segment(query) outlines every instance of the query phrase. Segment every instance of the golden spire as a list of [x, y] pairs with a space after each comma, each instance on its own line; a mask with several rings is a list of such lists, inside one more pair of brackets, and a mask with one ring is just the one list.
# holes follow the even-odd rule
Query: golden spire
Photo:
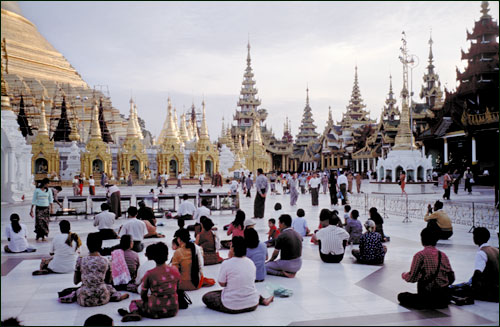
[[184, 122], [186, 126], [187, 134], [187, 136], [188, 140], [192, 140], [194, 136], [192, 127], [191, 120], [186, 119], [186, 117], [185, 116]]
[[248, 135], [247, 130], [246, 128], [244, 134], [243, 147], [244, 151], [247, 151], [248, 149]]
[[41, 102], [40, 122], [39, 124], [40, 124], [38, 132], [39, 135], [47, 135], [48, 137], [48, 130], [46, 120], [46, 116], [44, 98], [43, 96]]
[[200, 136], [199, 134], [200, 139], [209, 139], [209, 135], [206, 120], [205, 103], [203, 99], [202, 106], [202, 121], [200, 131]]
[[174, 123], [174, 130], [175, 130], [177, 135], [179, 136], [180, 135], [180, 131], [178, 125], [178, 117], [176, 109], [176, 107], [174, 107], [174, 115], [173, 119]]
[[242, 156], [243, 158], [243, 152], [242, 141], [241, 134], [238, 134], [238, 138], [237, 142], [238, 144], [237, 151], [241, 158]]
[[134, 123], [136, 127], [137, 133], [139, 137], [140, 140], [143, 140], [144, 138], [140, 125], [138, 120], [137, 107], [136, 103], [134, 101]]
[[174, 123], [172, 111], [172, 107], [171, 102], [169, 97], [168, 102], [168, 122], [167, 129], [165, 135], [166, 138], [177, 138], [177, 135], [174, 127]]
[[92, 114], [91, 131], [90, 139], [95, 139], [102, 140], [101, 133], [100, 124], [99, 126], [98, 110], [99, 112], [98, 106], [97, 99], [94, 99], [94, 106], [92, 110]]
[[134, 103], [132, 97], [129, 102], [130, 104], [130, 110], [128, 122], [127, 131], [127, 139], [128, 137], [133, 138], [137, 138], [139, 137], [136, 125], [136, 123], [134, 115]]
[[180, 126], [180, 131], [179, 136], [181, 141], [184, 143], [188, 141], [188, 132], [186, 128], [185, 118], [185, 114], [183, 113], [180, 118], [181, 119]]
[[259, 125], [256, 111], [254, 110], [252, 113], [253, 119], [252, 132], [251, 143], [256, 143], [261, 144], [262, 142], [261, 134], [260, 131], [260, 127]]

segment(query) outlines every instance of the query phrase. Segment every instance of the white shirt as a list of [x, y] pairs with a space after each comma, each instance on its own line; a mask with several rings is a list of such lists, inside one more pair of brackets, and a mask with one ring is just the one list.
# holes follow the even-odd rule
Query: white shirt
[[338, 255], [344, 253], [343, 240], [348, 240], [350, 236], [348, 232], [341, 228], [332, 225], [328, 225], [328, 226], [321, 229], [316, 232], [316, 239], [321, 241], [321, 253], [325, 254], [329, 254]]
[[199, 176], [199, 180], [204, 180], [205, 177], [204, 174], [202, 174]]
[[142, 280], [145, 274], [150, 270], [155, 268], [156, 264], [154, 260], [148, 260], [146, 261], [141, 263], [137, 271], [137, 275], [135, 280], [135, 284], [138, 285], [138, 291], [139, 295], [142, 290]]
[[107, 194], [109, 196], [114, 193], [117, 192], [119, 192], [120, 191], [118, 187], [116, 185], [112, 185], [114, 186], [110, 186], [108, 189]]
[[126, 234], [128, 234], [132, 236], [132, 240], [135, 241], [141, 241], [144, 239], [144, 235], [148, 233], [147, 232], [146, 224], [142, 221], [134, 217], [135, 218], [129, 218], [128, 221], [123, 224], [120, 230], [120, 231], [119, 235], [122, 236]]
[[199, 223], [200, 223], [200, 218], [203, 216], [209, 217], [210, 215], [210, 211], [207, 207], [203, 206], [197, 208], [195, 213], [193, 217], [196, 222]]
[[231, 182], [230, 189], [232, 193], [236, 193], [238, 189], [238, 182], [236, 180], [232, 180]]
[[177, 177], [177, 179], [181, 179], [182, 178], [182, 174], [178, 174]]
[[346, 178], [345, 174], [341, 174], [338, 178], [337, 181], [337, 185], [346, 184], [346, 186], [348, 182], [347, 180], [347, 176]]
[[306, 219], [302, 217], [297, 217], [293, 219], [291, 227], [298, 233], [303, 237], [306, 236], [307, 228], [308, 228]]
[[95, 180], [92, 178], [90, 178], [89, 181], [89, 186], [95, 186]]
[[26, 250], [29, 246], [27, 239], [27, 229], [25, 225], [20, 223], [21, 229], [18, 233], [14, 232], [12, 228], [11, 224], [8, 224], [5, 229], [6, 235], [7, 238], [10, 239], [8, 246], [11, 251], [14, 252], [22, 252]]
[[318, 188], [321, 183], [321, 179], [318, 177], [314, 177], [310, 179], [309, 184], [311, 188]]
[[112, 229], [115, 219], [115, 213], [111, 212], [108, 211], [110, 210], [106, 210], [96, 215], [94, 219], [94, 225], [95, 227], [96, 225], [99, 230], [104, 229]]
[[196, 208], [192, 202], [188, 200], [184, 200], [179, 206], [178, 215], [182, 216], [185, 215], [194, 215]]
[[474, 271], [477, 270], [483, 272], [486, 266], [488, 260], [487, 255], [483, 250], [482, 252], [481, 248], [488, 246], [491, 246], [487, 243], [483, 243], [479, 248], [478, 252], [476, 253], [474, 265]]
[[49, 263], [48, 268], [58, 273], [69, 273], [74, 272], [78, 254], [76, 246], [76, 242], [72, 241], [70, 246], [65, 243], [68, 237], [68, 234], [57, 234], [54, 238], [51, 244], [50, 253], [54, 253], [53, 259]]
[[257, 292], [255, 285], [256, 268], [254, 263], [248, 257], [233, 257], [233, 258], [223, 261], [220, 269], [218, 279], [219, 283], [226, 283], [227, 285], [222, 289], [221, 300], [223, 305], [228, 308], [234, 310], [239, 310], [253, 307], [259, 303], [259, 295]]

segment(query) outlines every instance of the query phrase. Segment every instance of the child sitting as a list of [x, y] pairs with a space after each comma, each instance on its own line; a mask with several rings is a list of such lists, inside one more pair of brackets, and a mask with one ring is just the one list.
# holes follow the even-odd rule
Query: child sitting
[[350, 217], [350, 212], [351, 208], [350, 205], [345, 205], [344, 208], [344, 226], [348, 225], [347, 224], [347, 222]]
[[357, 210], [352, 210], [350, 217], [347, 221], [346, 225], [345, 230], [350, 234], [349, 243], [354, 244], [359, 244], [359, 241], [362, 234], [362, 224], [358, 221], [359, 213]]
[[292, 228], [296, 231], [303, 237], [312, 235], [307, 225], [307, 222], [304, 217], [306, 212], [302, 209], [298, 209], [296, 215], [297, 213], [297, 217], [293, 220], [292, 224]]
[[272, 218], [268, 220], [268, 222], [269, 230], [267, 234], [268, 234], [268, 240], [264, 243], [268, 246], [266, 247], [271, 247], [275, 245], [275, 241], [277, 237], [278, 237], [280, 233], [279, 229], [275, 226], [276, 220], [273, 218]]

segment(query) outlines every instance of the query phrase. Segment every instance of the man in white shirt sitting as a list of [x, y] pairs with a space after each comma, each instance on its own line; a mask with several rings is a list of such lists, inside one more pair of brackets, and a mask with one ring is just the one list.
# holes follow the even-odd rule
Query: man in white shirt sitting
[[194, 213], [195, 215], [196, 208], [192, 202], [188, 200], [188, 196], [189, 195], [185, 194], [182, 197], [182, 202], [179, 206], [178, 213], [176, 217], [178, 219], [189, 220], [193, 219]]
[[133, 246], [132, 250], [136, 252], [140, 252], [143, 250], [144, 246], [142, 242], [144, 237], [147, 233], [147, 229], [146, 224], [142, 221], [137, 219], [138, 209], [134, 206], [132, 206], [127, 209], [128, 219], [121, 227], [119, 233], [120, 236], [127, 234], [131, 235], [133, 240]]
[[94, 223], [93, 225], [97, 227], [101, 236], [102, 240], [115, 239], [119, 238], [115, 231], [113, 230], [113, 226], [115, 219], [115, 214], [109, 211], [110, 207], [107, 203], [101, 203], [101, 213], [97, 214], [94, 219]]
[[328, 263], [338, 263], [343, 259], [345, 251], [345, 247], [349, 238], [349, 233], [342, 228], [336, 227], [340, 221], [336, 215], [328, 214], [330, 215], [320, 215], [320, 223], [322, 228], [313, 235], [312, 240], [315, 244], [319, 244], [319, 253], [322, 261]]
[[202, 206], [197, 208], [193, 218], [194, 218], [196, 224], [187, 226], [187, 230], [191, 231], [195, 231], [195, 235], [196, 235], [201, 231], [200, 218], [203, 216], [209, 217], [211, 215], [211, 211], [208, 207], [208, 200], [204, 198], [204, 199], [201, 200], [201, 204]]

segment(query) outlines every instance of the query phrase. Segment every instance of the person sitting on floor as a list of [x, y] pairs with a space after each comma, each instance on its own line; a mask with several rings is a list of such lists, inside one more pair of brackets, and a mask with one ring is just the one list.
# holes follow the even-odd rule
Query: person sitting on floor
[[194, 221], [195, 219], [195, 224], [193, 225], [188, 225], [187, 230], [191, 231], [195, 231], [195, 235], [196, 237], [201, 230], [200, 219], [203, 216], [209, 217], [211, 213], [209, 208], [208, 207], [208, 200], [204, 198], [201, 201], [201, 206], [197, 208], [193, 217]]
[[[235, 219], [228, 225], [227, 234], [228, 236], [232, 235], [232, 238], [237, 236], [244, 237], [245, 221], [246, 217], [245, 212], [240, 209], [239, 208], [236, 212]], [[222, 240], [221, 243], [222, 247], [226, 249], [230, 249], [231, 244], [231, 240]]]
[[387, 250], [386, 246], [382, 245], [382, 239], [380, 234], [375, 231], [377, 225], [371, 220], [367, 220], [364, 225], [367, 231], [361, 236], [359, 244], [359, 249], [352, 249], [352, 255], [357, 259], [358, 263], [367, 264], [382, 264]]
[[268, 258], [267, 247], [264, 242], [260, 242], [258, 232], [253, 228], [246, 228], [244, 232], [244, 236], [246, 244], [246, 256], [253, 261], [256, 267], [256, 275], [255, 282], [263, 282], [265, 278], [266, 274], [266, 268], [265, 263]]
[[246, 247], [244, 237], [234, 237], [229, 254], [229, 258], [222, 263], [219, 273], [218, 282], [224, 289], [206, 293], [202, 298], [203, 303], [210, 309], [221, 312], [234, 314], [253, 311], [256, 310], [259, 304], [267, 306], [273, 301], [274, 296], [265, 299], [257, 293], [255, 286], [256, 267], [252, 261], [245, 256], [246, 252]]
[[417, 282], [417, 294], [406, 292], [398, 293], [398, 301], [404, 306], [418, 309], [431, 308], [446, 308], [450, 300], [450, 294], [448, 286], [452, 284], [455, 279], [455, 276], [450, 264], [449, 260], [445, 253], [435, 248], [438, 239], [435, 231], [430, 228], [424, 228], [421, 233], [421, 241], [424, 249], [416, 253], [413, 258], [410, 271], [402, 273], [402, 277], [405, 281], [413, 283]]
[[425, 216], [423, 221], [428, 222], [427, 227], [428, 227], [436, 231], [438, 235], [438, 239], [442, 240], [446, 240], [453, 235], [453, 231], [452, 224], [451, 220], [448, 215], [443, 209], [443, 202], [437, 200], [434, 205], [434, 211], [429, 203], [427, 213]]
[[211, 219], [207, 217], [203, 216], [200, 218], [202, 228], [201, 232], [197, 235], [195, 243], [203, 249], [204, 265], [212, 265], [220, 263], [223, 261], [218, 252], [216, 246], [216, 237], [212, 229], [214, 225]]
[[113, 319], [107, 315], [103, 314], [94, 314], [86, 319], [83, 325], [84, 326], [114, 326]]
[[185, 194], [182, 196], [182, 200], [183, 200], [179, 206], [178, 212], [176, 217], [174, 218], [185, 220], [189, 220], [193, 219], [193, 217], [196, 211], [196, 208], [192, 202], [188, 200], [188, 196], [189, 195]]
[[359, 244], [359, 241], [362, 234], [362, 226], [358, 219], [360, 213], [356, 210], [352, 210], [351, 214], [349, 219], [347, 219], [347, 223], [345, 227], [345, 229], [350, 235], [349, 241], [348, 242], [352, 244]]
[[110, 207], [108, 203], [101, 203], [101, 212], [95, 216], [93, 225], [97, 227], [101, 236], [102, 240], [115, 239], [119, 238], [115, 231], [113, 230], [113, 226], [115, 219], [115, 214], [109, 211]]
[[156, 267], [148, 271], [144, 276], [142, 284], [141, 296], [141, 300], [132, 300], [129, 306], [129, 311], [122, 309], [118, 309], [118, 313], [123, 316], [122, 322], [134, 321], [138, 321], [145, 317], [156, 319], [173, 317], [178, 313], [179, 307], [179, 303], [177, 297], [177, 290], [179, 281], [181, 277], [178, 269], [173, 265], [166, 264], [168, 257], [168, 248], [162, 241], [148, 246], [150, 257], [155, 261]]
[[312, 235], [310, 232], [309, 228], [308, 228], [306, 219], [304, 217], [306, 212], [302, 209], [298, 209], [296, 213], [297, 217], [293, 219], [292, 224], [292, 228], [296, 231], [303, 237]]
[[132, 206], [127, 209], [128, 219], [121, 227], [119, 233], [120, 236], [127, 234], [131, 235], [134, 243], [132, 250], [139, 252], [143, 251], [144, 246], [142, 242], [144, 237], [147, 233], [147, 227], [144, 221], [139, 220], [135, 217], [137, 217], [138, 211], [136, 207]]
[[34, 252], [37, 250], [29, 246], [27, 239], [27, 229], [25, 225], [19, 223], [20, 219], [19, 214], [13, 213], [10, 217], [11, 224], [6, 226], [5, 231], [7, 239], [9, 243], [8, 245], [5, 245], [4, 250], [7, 253]]
[[450, 286], [453, 295], [461, 297], [471, 297], [477, 300], [492, 302], [499, 302], [499, 249], [488, 244], [490, 237], [490, 232], [485, 227], [476, 227], [473, 231], [473, 240], [476, 245], [479, 246], [478, 252], [476, 253], [474, 265], [474, 272], [472, 277], [468, 282]]
[[314, 244], [319, 244], [319, 253], [322, 261], [328, 263], [339, 263], [343, 259], [347, 242], [349, 235], [343, 228], [338, 227], [340, 220], [339, 218], [327, 209], [329, 216], [322, 210], [320, 214], [320, 221], [322, 228], [315, 233], [312, 238]]
[[137, 252], [131, 250], [133, 246], [132, 238], [131, 235], [126, 234], [121, 237], [119, 247], [111, 253], [112, 259], [112, 272], [114, 285], [117, 290], [127, 290], [127, 284], [135, 284], [135, 279], [137, 275], [137, 271], [140, 265], [140, 261]]
[[156, 222], [156, 218], [153, 211], [150, 207], [147, 207], [144, 201], [140, 201], [139, 204], [140, 208], [138, 212], [137, 218], [145, 223], [147, 231], [147, 234], [143, 236], [145, 237], [143, 238], [163, 238], [166, 236], [162, 234], [157, 232]]
[[129, 287], [128, 290], [140, 294], [142, 289], [142, 284], [143, 278], [147, 272], [155, 267], [156, 267], [156, 265], [153, 258], [154, 254], [153, 255], [154, 249], [154, 244], [147, 245], [145, 252], [145, 256], [147, 260], [147, 261], [141, 263], [137, 271], [137, 275], [135, 279], [136, 290], [132, 290], [132, 287]]
[[100, 255], [100, 251], [102, 246], [102, 240], [99, 233], [89, 233], [87, 237], [87, 245], [89, 252], [88, 256], [78, 258], [77, 261], [74, 276], [74, 285], [82, 283], [81, 287], [76, 290], [76, 300], [78, 304], [85, 307], [98, 306], [106, 304], [109, 302], [117, 302], [129, 298], [129, 293], [122, 294], [116, 291], [112, 285], [110, 263], [108, 259]]
[[[266, 264], [267, 274], [286, 277], [293, 278], [300, 269], [302, 265], [302, 261], [301, 257], [302, 253], [302, 237], [296, 231], [291, 228], [292, 219], [290, 215], [284, 214], [279, 217], [280, 234], [276, 240], [275, 249], [270, 260]], [[280, 260], [275, 261], [275, 260], [280, 254]]]
[[278, 237], [280, 232], [276, 226], [276, 221], [274, 218], [270, 218], [268, 221], [269, 230], [267, 234], [268, 236], [268, 240], [264, 243], [268, 246], [266, 247], [270, 247], [274, 246], [276, 238]]
[[50, 250], [49, 250], [51, 257], [47, 259], [42, 259], [40, 266], [40, 270], [34, 271], [32, 275], [42, 275], [52, 273], [70, 273], [75, 271], [75, 265], [79, 253], [79, 249], [82, 243], [79, 237], [76, 233], [71, 233], [70, 230], [71, 226], [69, 221], [65, 220], [61, 220], [59, 224], [61, 234], [55, 236], [51, 244]]

